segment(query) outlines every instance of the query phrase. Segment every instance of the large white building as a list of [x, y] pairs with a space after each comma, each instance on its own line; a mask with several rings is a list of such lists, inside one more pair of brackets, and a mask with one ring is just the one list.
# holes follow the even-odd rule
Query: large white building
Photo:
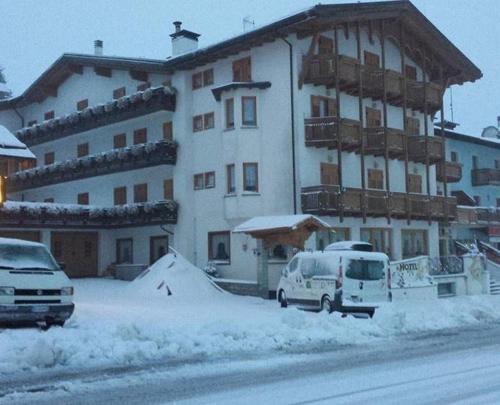
[[1, 233], [40, 239], [49, 245], [58, 259], [65, 262], [71, 275], [102, 274], [113, 263], [148, 264], [166, 251], [167, 242], [200, 267], [213, 260], [222, 278], [255, 282], [258, 254], [270, 254], [269, 290], [275, 290], [281, 264], [292, 254], [287, 246], [275, 246], [261, 253], [251, 236], [231, 233], [235, 226], [254, 216], [311, 213], [321, 215], [337, 232], [316, 234], [308, 242], [309, 247], [321, 247], [336, 238], [368, 240], [395, 259], [422, 254], [439, 255], [440, 235], [456, 214], [456, 200], [448, 194], [446, 183], [436, 184], [435, 164], [446, 159], [443, 138], [433, 136], [432, 120], [441, 107], [444, 88], [480, 78], [482, 73], [408, 1], [320, 5], [206, 48], [197, 49], [199, 35], [184, 29], [176, 22], [172, 40], [173, 56], [163, 61], [102, 56], [102, 43], [96, 42], [96, 55], [64, 54], [19, 97], [0, 103], [0, 121], [26, 143], [37, 157], [36, 168], [9, 175], [9, 198], [26, 203], [8, 203], [0, 219]]

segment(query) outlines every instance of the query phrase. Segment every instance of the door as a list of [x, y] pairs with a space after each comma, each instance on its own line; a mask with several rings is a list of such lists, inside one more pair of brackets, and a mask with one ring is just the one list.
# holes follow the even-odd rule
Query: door
[[9, 238], [19, 239], [29, 241], [36, 242], [40, 242], [41, 238], [40, 233], [39, 231], [0, 231], [0, 237]]
[[150, 238], [150, 264], [154, 263], [159, 259], [168, 253], [168, 236], [164, 235], [165, 236], [154, 236]]
[[51, 250], [57, 262], [61, 262], [65, 264], [65, 273], [70, 277], [96, 277], [98, 273], [97, 264], [98, 235], [97, 232], [51, 232]]
[[351, 258], [346, 260], [345, 272], [343, 284], [343, 298], [355, 302], [372, 303], [387, 301], [387, 286], [386, 277], [388, 273], [388, 264], [387, 260], [379, 259], [368, 259], [362, 257], [358, 258]]

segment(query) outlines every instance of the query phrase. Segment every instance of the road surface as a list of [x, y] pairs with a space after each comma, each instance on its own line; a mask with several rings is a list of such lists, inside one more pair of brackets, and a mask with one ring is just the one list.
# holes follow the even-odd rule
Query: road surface
[[308, 352], [255, 355], [237, 359], [229, 358], [210, 361], [195, 359], [186, 364], [152, 365], [146, 367], [100, 371], [73, 372], [65, 375], [49, 372], [0, 382], [0, 404], [107, 404], [240, 404], [291, 404], [295, 405], [320, 404], [378, 403], [389, 404], [414, 403], [442, 404], [453, 403], [500, 403], [500, 323], [414, 335], [362, 347], [354, 346], [328, 348], [320, 346]]

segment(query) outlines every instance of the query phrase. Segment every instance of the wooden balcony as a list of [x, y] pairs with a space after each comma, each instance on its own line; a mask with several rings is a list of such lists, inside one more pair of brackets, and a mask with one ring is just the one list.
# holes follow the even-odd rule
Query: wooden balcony
[[471, 172], [472, 186], [494, 185], [500, 185], [500, 169], [485, 168], [487, 169], [473, 169]]
[[[337, 129], [338, 121], [337, 117], [317, 117], [315, 118], [308, 118], [304, 120], [305, 130], [305, 142], [306, 146], [338, 148]], [[358, 149], [361, 143], [361, 133], [359, 121], [344, 119], [340, 119], [340, 136], [343, 150], [352, 151]]]
[[[382, 99], [384, 90], [383, 85], [383, 70], [379, 68], [363, 65], [362, 68], [362, 83], [364, 95], [376, 99]], [[386, 93], [389, 103], [395, 104], [393, 103], [399, 104], [402, 102], [403, 90], [403, 76], [398, 72], [392, 70], [386, 69]]]
[[436, 168], [437, 181], [443, 182], [446, 175], [446, 182], [450, 183], [459, 182], [462, 177], [462, 164], [456, 162], [446, 161], [445, 164], [438, 162]]
[[341, 190], [339, 186], [322, 186], [306, 187], [302, 189], [301, 199], [303, 212], [319, 215], [329, 215], [336, 216], [343, 212], [345, 216], [362, 216], [364, 210], [367, 216], [376, 217], [384, 217], [388, 215], [394, 218], [406, 219], [406, 218], [423, 220], [430, 219], [437, 221], [443, 221], [447, 216], [449, 221], [456, 217], [456, 199], [452, 197], [433, 196], [429, 199], [427, 195], [394, 192], [388, 193], [382, 190], [365, 190], [354, 188], [345, 188]]
[[470, 225], [487, 225], [491, 223], [495, 224], [500, 223], [500, 208], [468, 207], [470, 206], [457, 206], [457, 221], [459, 224]]
[[[426, 146], [425, 148], [426, 136], [409, 136], [408, 139], [408, 151], [409, 159], [416, 162], [425, 163], [426, 161]], [[439, 137], [431, 136], [427, 137], [428, 148], [429, 164], [435, 164], [442, 160], [443, 154], [443, 140]]]
[[[385, 139], [384, 128], [374, 127], [376, 128], [364, 128], [364, 135], [365, 153], [377, 156], [383, 156], [385, 153]], [[394, 159], [403, 157], [405, 150], [405, 137], [403, 131], [391, 128], [387, 128], [387, 140], [389, 157]]]
[[[406, 84], [407, 102], [407, 106], [418, 110], [423, 110], [424, 102], [424, 82], [407, 79]], [[443, 91], [441, 86], [433, 82], [428, 82], [426, 85], [426, 91], [427, 103], [429, 112], [438, 111], [441, 107], [441, 100]]]
[[[324, 54], [320, 55], [305, 56], [303, 59], [304, 79], [304, 83], [308, 84], [321, 85], [332, 87], [336, 85], [335, 80], [335, 54]], [[344, 91], [357, 86], [359, 75], [358, 71], [359, 67], [359, 63], [356, 59], [343, 55], [339, 55], [339, 88]]]

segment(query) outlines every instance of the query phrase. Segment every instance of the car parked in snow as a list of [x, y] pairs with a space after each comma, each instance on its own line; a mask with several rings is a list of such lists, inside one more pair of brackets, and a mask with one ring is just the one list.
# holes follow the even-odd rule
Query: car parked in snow
[[389, 286], [390, 282], [389, 260], [386, 254], [366, 251], [332, 249], [328, 251], [304, 252], [297, 253], [284, 269], [278, 286], [277, 295], [278, 300], [283, 308], [290, 304], [299, 306], [304, 309], [326, 310], [330, 312], [335, 311], [346, 313], [366, 313], [373, 315], [374, 310], [379, 303], [390, 300]]
[[37, 323], [42, 323], [46, 326], [57, 325], [63, 326], [65, 322], [72, 314], [74, 309], [73, 298], [73, 288], [71, 282], [44, 244], [14, 239], [0, 238], [0, 323], [4, 324]]

